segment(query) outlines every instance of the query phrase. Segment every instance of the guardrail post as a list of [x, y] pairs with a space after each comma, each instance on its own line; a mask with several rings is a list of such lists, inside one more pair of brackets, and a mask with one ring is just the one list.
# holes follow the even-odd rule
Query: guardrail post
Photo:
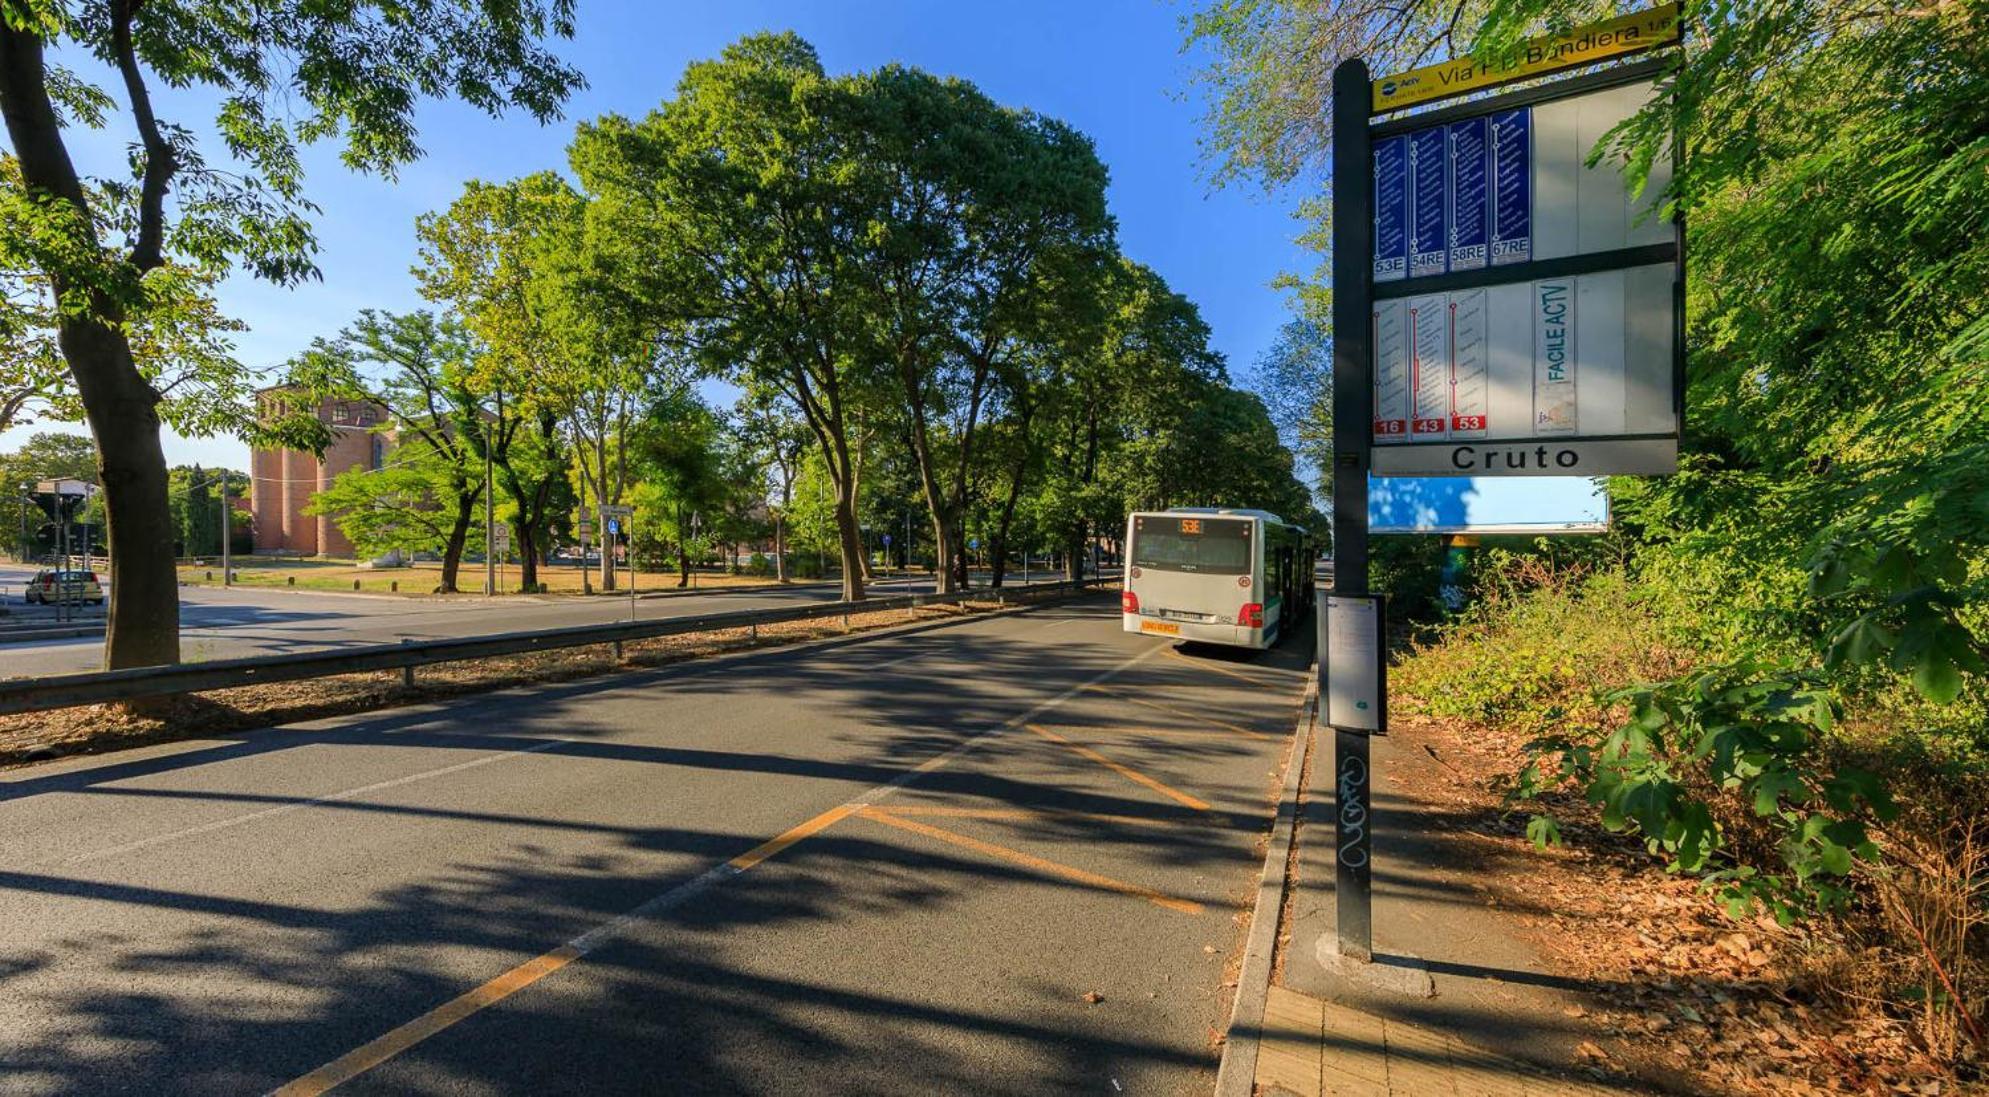
[[612, 648], [614, 660], [618, 663], [623, 660], [624, 653], [623, 642], [618, 639], [612, 642]]
[[842, 615], [842, 627], [844, 634], [850, 632], [850, 614], [845, 610]]
[[[415, 683], [415, 668], [413, 663], [407, 663], [402, 668], [402, 683], [405, 688], [412, 688]], [[414, 642], [409, 638], [403, 637], [399, 642], [404, 646], [410, 645]]]
[[757, 643], [758, 631], [758, 627], [757, 622], [749, 623], [749, 642]]

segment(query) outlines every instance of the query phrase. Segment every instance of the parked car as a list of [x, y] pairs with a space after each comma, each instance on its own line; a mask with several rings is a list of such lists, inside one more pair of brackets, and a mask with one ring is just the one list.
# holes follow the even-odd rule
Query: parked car
[[48, 604], [59, 601], [84, 602], [101, 605], [105, 600], [104, 592], [95, 571], [62, 571], [47, 569], [37, 573], [29, 582], [24, 593], [24, 601]]

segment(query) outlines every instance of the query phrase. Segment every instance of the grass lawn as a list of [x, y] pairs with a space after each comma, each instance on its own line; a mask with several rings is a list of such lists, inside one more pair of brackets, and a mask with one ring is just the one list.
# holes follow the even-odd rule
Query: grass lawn
[[[366, 568], [351, 560], [303, 559], [237, 558], [234, 563], [235, 585], [287, 587], [316, 590], [391, 593], [412, 596], [431, 595], [440, 579], [440, 563], [424, 562], [401, 568]], [[551, 593], [579, 594], [582, 590], [582, 569], [562, 564], [540, 568], [539, 577]], [[764, 585], [774, 581], [766, 577], [722, 574], [708, 571], [693, 575], [698, 589]], [[218, 560], [205, 565], [179, 567], [181, 582], [198, 585], [221, 585], [221, 571]], [[678, 576], [672, 572], [639, 572], [635, 584], [638, 593], [675, 588]], [[465, 594], [481, 595], [484, 576], [482, 563], [466, 563], [459, 572], [459, 585]], [[506, 593], [516, 593], [520, 579], [519, 567], [512, 563], [499, 570], [499, 587]], [[629, 576], [626, 569], [618, 574], [619, 593], [626, 593]], [[591, 576], [598, 592], [598, 570]]]

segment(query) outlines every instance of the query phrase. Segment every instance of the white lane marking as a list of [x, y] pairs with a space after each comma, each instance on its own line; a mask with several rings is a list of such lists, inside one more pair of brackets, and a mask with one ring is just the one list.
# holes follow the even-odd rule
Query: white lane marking
[[346, 801], [363, 795], [476, 768], [499, 761], [537, 753], [572, 744], [575, 740], [551, 739], [530, 747], [497, 753], [455, 764], [244, 814], [95, 851], [66, 859], [60, 863], [73, 864], [104, 859], [192, 837], [198, 836], [321, 805]]
[[[544, 751], [576, 741], [555, 739], [527, 748], [509, 751], [306, 800], [265, 809], [76, 856], [60, 862], [70, 864], [100, 860], [281, 815], [319, 805], [344, 801], [366, 794], [466, 770], [509, 758]], [[1154, 647], [1042, 703], [1022, 715], [968, 739], [940, 757], [949, 762], [990, 735], [1009, 730], [1041, 712], [1056, 707], [1083, 690], [1117, 675], [1132, 665], [1165, 649]], [[930, 650], [913, 652], [863, 669], [874, 671], [938, 653]], [[888, 783], [872, 791], [879, 796], [906, 783], [902, 780]], [[925, 771], [915, 770], [905, 776], [909, 779]]]

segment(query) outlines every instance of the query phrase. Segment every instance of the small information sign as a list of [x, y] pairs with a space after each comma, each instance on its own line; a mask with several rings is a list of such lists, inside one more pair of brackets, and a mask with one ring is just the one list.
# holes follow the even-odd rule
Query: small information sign
[[1410, 201], [1409, 277], [1421, 277], [1445, 272], [1447, 255], [1447, 130], [1443, 127], [1432, 127], [1409, 134]]
[[1449, 151], [1448, 186], [1451, 209], [1448, 255], [1449, 270], [1456, 271], [1481, 269], [1487, 265], [1491, 223], [1490, 152], [1488, 118], [1480, 116], [1451, 124], [1447, 129]]
[[1407, 137], [1395, 137], [1376, 142], [1373, 147], [1374, 239], [1373, 277], [1376, 282], [1402, 279], [1408, 274], [1409, 220], [1409, 173]]
[[1492, 198], [1491, 263], [1497, 265], [1529, 261], [1533, 256], [1532, 131], [1530, 110], [1524, 107], [1490, 115], [1490, 133]]
[[1386, 733], [1384, 634], [1385, 617], [1382, 596], [1331, 595], [1326, 598], [1327, 654], [1326, 722], [1335, 729]]

